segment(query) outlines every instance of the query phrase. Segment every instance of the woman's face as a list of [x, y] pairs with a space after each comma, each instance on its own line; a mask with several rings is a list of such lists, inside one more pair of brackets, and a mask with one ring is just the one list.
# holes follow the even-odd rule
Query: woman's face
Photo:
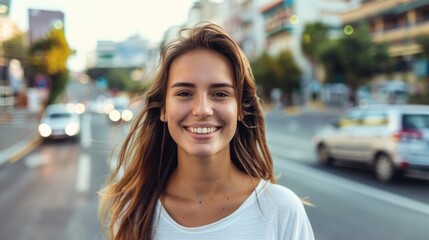
[[214, 156], [226, 156], [223, 154], [229, 154], [229, 144], [235, 133], [237, 127], [238, 113], [238, 108], [234, 85], [234, 77], [232, 68], [228, 60], [223, 56], [216, 52], [204, 49], [197, 49], [180, 56], [173, 61], [170, 67], [165, 108], [161, 116], [161, 120], [167, 122], [170, 134], [178, 146], [179, 156], [209, 157]]

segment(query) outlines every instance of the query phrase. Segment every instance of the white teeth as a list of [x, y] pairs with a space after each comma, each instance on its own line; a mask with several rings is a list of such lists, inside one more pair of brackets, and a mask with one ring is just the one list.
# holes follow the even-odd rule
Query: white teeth
[[188, 127], [187, 130], [193, 133], [202, 134], [207, 134], [215, 132], [218, 129], [215, 127]]

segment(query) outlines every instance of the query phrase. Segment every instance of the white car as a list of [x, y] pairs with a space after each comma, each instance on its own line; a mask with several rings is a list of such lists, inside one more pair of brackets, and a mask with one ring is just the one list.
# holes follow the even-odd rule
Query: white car
[[113, 103], [110, 110], [109, 109], [108, 114], [109, 120], [113, 123], [124, 123], [129, 122], [133, 119], [133, 115], [134, 115], [129, 106], [129, 102], [128, 98], [118, 97], [113, 100]]
[[429, 174], [429, 106], [419, 105], [374, 105], [372, 106], [352, 108], [344, 113], [337, 122], [316, 134], [313, 139], [317, 153], [319, 163], [326, 165], [332, 164], [334, 160], [345, 160], [372, 165], [378, 178], [381, 182], [388, 182], [408, 171], [417, 171], [425, 174]]
[[40, 136], [45, 139], [60, 139], [71, 138], [78, 139], [80, 132], [80, 119], [79, 115], [72, 111], [71, 111], [69, 106], [65, 104], [55, 104], [47, 106], [38, 126], [38, 131]]

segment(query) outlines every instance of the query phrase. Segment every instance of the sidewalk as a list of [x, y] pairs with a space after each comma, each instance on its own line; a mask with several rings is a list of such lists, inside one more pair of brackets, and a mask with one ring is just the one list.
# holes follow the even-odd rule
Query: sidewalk
[[40, 139], [37, 134], [38, 116], [38, 112], [31, 112], [26, 109], [21, 109], [20, 108], [7, 111], [0, 111], [0, 166], [9, 162], [15, 161], [27, 154], [40, 144]]
[[317, 113], [315, 112], [322, 113], [326, 113], [331, 114], [338, 115], [345, 111], [347, 109], [344, 107], [337, 107], [324, 105], [323, 103], [310, 103], [306, 105], [304, 105], [286, 106], [281, 109], [274, 110], [272, 109], [273, 107], [269, 105], [264, 105], [264, 110], [268, 112], [274, 111], [278, 111], [283, 112], [288, 115], [300, 115], [304, 113], [312, 113], [310, 112]]

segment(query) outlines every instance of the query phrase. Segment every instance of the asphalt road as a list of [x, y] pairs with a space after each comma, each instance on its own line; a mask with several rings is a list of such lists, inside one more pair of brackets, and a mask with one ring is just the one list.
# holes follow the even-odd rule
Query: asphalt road
[[[411, 179], [396, 185], [380, 185], [369, 171], [360, 169], [337, 167], [331, 169], [321, 168], [316, 164], [311, 145], [312, 133], [335, 118], [335, 113], [315, 113], [309, 112], [297, 116], [280, 113], [267, 113], [267, 133], [270, 149], [275, 161], [275, 169], [279, 177], [279, 183], [290, 188], [302, 197], [306, 197], [315, 206], [306, 208], [318, 240], [346, 239], [356, 240], [365, 239], [426, 239], [429, 234], [429, 182], [425, 180], [417, 180]], [[110, 125], [105, 116], [99, 115], [85, 114], [82, 119], [83, 132], [80, 142], [45, 143], [41, 145], [29, 154], [12, 164], [0, 166], [0, 238], [6, 240], [95, 239], [102, 239], [97, 213], [97, 193], [109, 174], [111, 167], [112, 148], [119, 147], [127, 129]]]

